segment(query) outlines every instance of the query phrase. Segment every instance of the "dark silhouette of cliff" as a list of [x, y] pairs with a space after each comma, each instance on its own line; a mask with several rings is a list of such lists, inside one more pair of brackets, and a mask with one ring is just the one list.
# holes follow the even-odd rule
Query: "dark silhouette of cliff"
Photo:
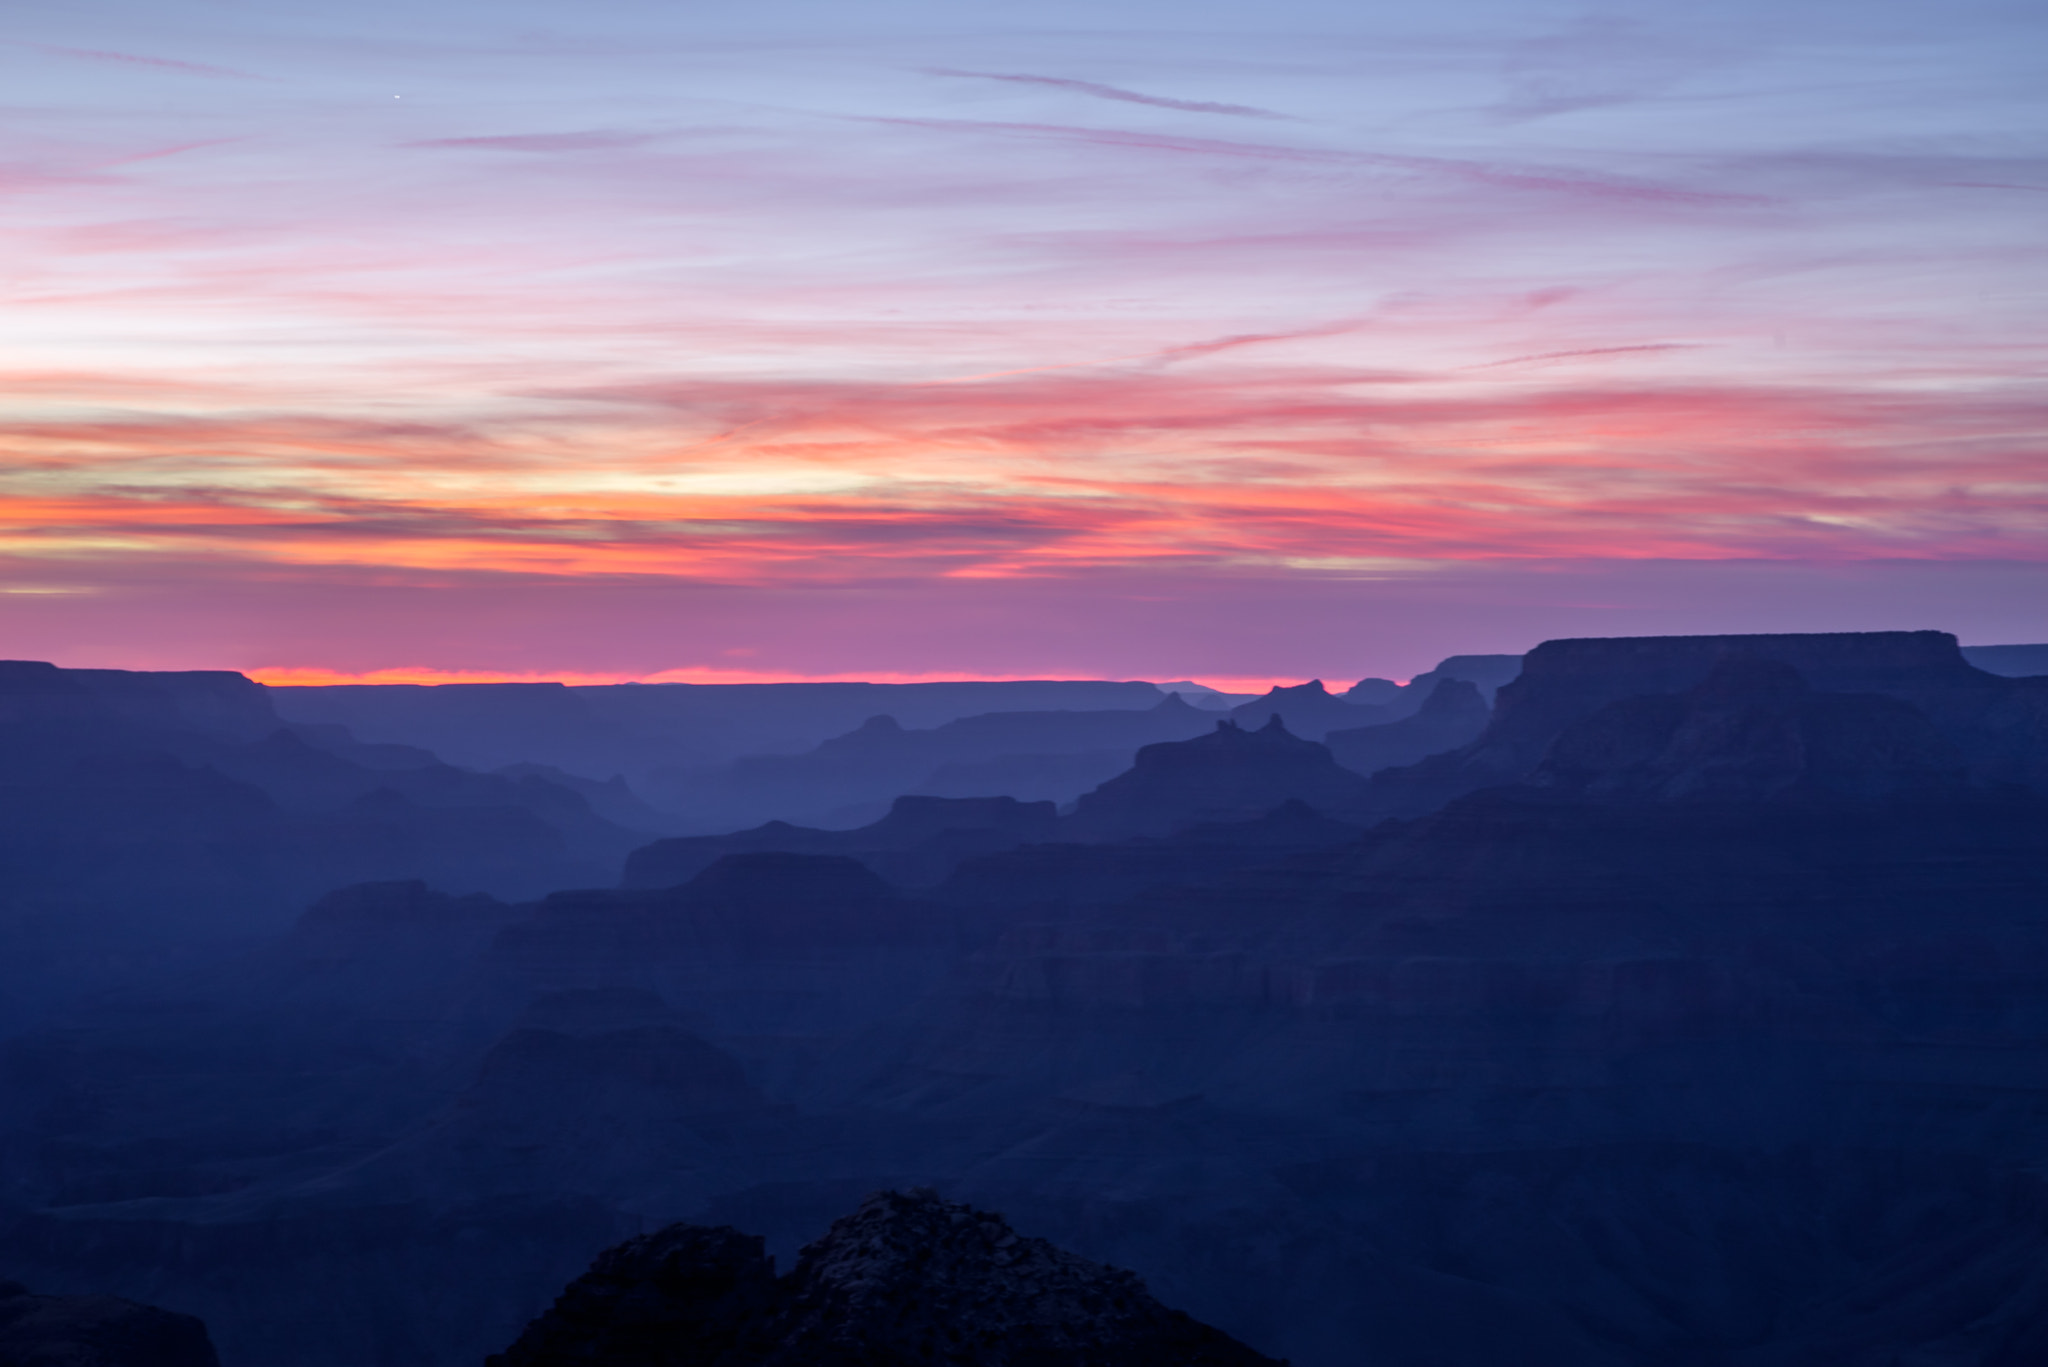
[[1375, 724], [1398, 720], [1414, 714], [1440, 683], [1450, 680], [1472, 683], [1479, 691], [1482, 699], [1489, 707], [1498, 688], [1514, 679], [1520, 673], [1521, 655], [1463, 655], [1449, 657], [1401, 685], [1385, 679], [1370, 678], [1362, 680], [1341, 695], [1346, 702], [1380, 708], [1382, 712]]
[[1053, 837], [1057, 818], [1052, 802], [1020, 802], [1012, 798], [948, 798], [900, 796], [882, 820], [848, 831], [819, 830], [778, 822], [724, 836], [674, 837], [634, 850], [626, 862], [623, 886], [635, 888], [667, 887], [686, 882], [727, 854], [766, 852], [843, 855], [854, 858], [898, 886], [914, 888], [938, 882], [962, 859]]
[[1044, 1241], [1017, 1235], [1000, 1216], [916, 1190], [878, 1192], [802, 1251], [792, 1272], [778, 1280], [759, 1240], [730, 1229], [677, 1224], [608, 1250], [490, 1367], [851, 1367], [855, 1364], [931, 1362], [983, 1367], [1246, 1367], [1273, 1362], [1227, 1336], [1157, 1302], [1134, 1274], [1081, 1259]]
[[[472, 1361], [507, 1344], [598, 1251], [671, 1219], [754, 1230], [784, 1259], [870, 1190], [935, 1184], [1097, 1261], [1136, 1268], [1165, 1301], [1300, 1364], [1805, 1367], [1923, 1362], [2020, 1367], [2048, 1354], [2042, 1155], [2048, 1148], [2048, 798], [2034, 785], [2037, 683], [1959, 667], [1945, 637], [1906, 635], [1559, 643], [1536, 650], [1479, 741], [1448, 757], [1454, 782], [1418, 795], [1402, 788], [1445, 757], [1365, 783], [1366, 809], [1345, 822], [1288, 791], [1330, 762], [1283, 728], [1178, 744], [1109, 811], [1167, 834], [1042, 837], [973, 857], [917, 898], [845, 854], [752, 851], [672, 886], [563, 892], [525, 903], [389, 882], [328, 897], [269, 949], [94, 1001], [0, 1045], [0, 1246], [32, 1285], [104, 1288], [201, 1312], [230, 1360], [346, 1367], [369, 1361]], [[1415, 799], [1416, 815], [1385, 820], [1387, 793]]]
[[10, 1367], [217, 1367], [218, 1359], [199, 1319], [109, 1296], [39, 1296], [17, 1283], [0, 1281], [0, 1362]]
[[1625, 638], [1549, 641], [1529, 653], [1517, 680], [1500, 688], [1491, 722], [1478, 739], [1462, 749], [1375, 775], [1374, 811], [1388, 815], [1420, 815], [1466, 792], [1525, 780], [1566, 727], [1623, 698], [1679, 694], [1700, 684], [1723, 659], [1746, 657], [1787, 665], [1818, 692], [1879, 694], [1914, 707], [1959, 750], [1974, 780], [2048, 785], [2048, 683], [1990, 675], [1969, 665], [1947, 633], [1928, 631], [1799, 635]]
[[644, 836], [597, 817], [579, 794], [540, 778], [474, 774], [404, 748], [361, 746], [334, 729], [303, 735], [279, 722], [263, 689], [237, 674], [72, 671], [37, 662], [0, 662], [0, 1018], [25, 1015], [60, 999], [282, 929], [307, 901], [338, 885], [376, 879], [422, 878], [456, 890], [532, 896], [553, 886], [600, 881]]
[[1416, 712], [1398, 721], [1329, 732], [1323, 740], [1341, 766], [1366, 776], [1382, 769], [1413, 764], [1429, 756], [1461, 748], [1483, 733], [1491, 712], [1477, 685], [1463, 680], [1447, 678], [1435, 684]]
[[748, 754], [798, 754], [879, 714], [892, 715], [909, 728], [929, 729], [961, 717], [999, 711], [1143, 709], [1159, 704], [1163, 695], [1152, 684], [1096, 681], [1015, 681], [1007, 682], [604, 685], [577, 687], [554, 684], [349, 685], [269, 689], [280, 715], [293, 723], [341, 724], [363, 740], [421, 746], [458, 765], [487, 771], [522, 763], [542, 763], [596, 780], [623, 773], [640, 792], [651, 794]]
[[879, 716], [802, 754], [749, 756], [716, 770], [680, 777], [662, 791], [686, 819], [731, 821], [734, 817], [763, 816], [800, 822], [836, 822], [878, 812], [899, 794], [966, 797], [1002, 794], [1024, 799], [1064, 802], [1127, 767], [1142, 745], [1197, 736], [1214, 724], [1214, 715], [1190, 706], [1177, 695], [1144, 710], [1059, 711], [977, 714], [925, 730], [905, 729], [892, 716]]
[[1231, 722], [1220, 722], [1211, 733], [1191, 740], [1143, 747], [1132, 769], [1083, 796], [1062, 829], [1068, 838], [1098, 841], [1142, 835], [1164, 835], [1195, 824], [1241, 822], [1260, 816], [1289, 801], [1298, 801], [1326, 815], [1342, 819], [1363, 808], [1370, 792], [1364, 778], [1338, 766], [1325, 746], [1292, 735], [1276, 714], [1257, 730], [1247, 730]]
[[1829, 798], [1931, 800], [1965, 788], [1967, 767], [1961, 751], [1912, 705], [1879, 694], [1815, 692], [1792, 666], [1756, 657], [1731, 655], [1720, 660], [1700, 684], [1687, 693], [1640, 696], [1613, 702], [1560, 733], [1531, 777], [1531, 784], [1605, 798], [1710, 801], [1762, 801]]
[[1390, 719], [1392, 714], [1379, 711], [1331, 695], [1319, 679], [1295, 686], [1276, 686], [1260, 698], [1231, 709], [1231, 719], [1243, 728], [1258, 729], [1277, 716], [1291, 734], [1319, 742], [1332, 730], [1361, 726]]

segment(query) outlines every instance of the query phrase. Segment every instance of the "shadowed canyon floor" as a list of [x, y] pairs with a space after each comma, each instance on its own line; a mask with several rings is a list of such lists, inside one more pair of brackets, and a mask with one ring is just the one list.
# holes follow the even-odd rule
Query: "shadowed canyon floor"
[[[913, 794], [876, 822], [836, 831], [780, 823], [716, 837], [639, 838], [549, 790], [518, 805], [506, 774], [434, 780], [488, 783], [490, 821], [554, 821], [550, 858], [611, 858], [608, 878], [491, 882], [391, 860], [345, 891], [274, 884], [310, 907], [283, 934], [226, 936], [154, 974], [80, 970], [78, 989], [0, 1039], [1, 1274], [59, 1293], [109, 1292], [203, 1316], [226, 1364], [469, 1364], [505, 1347], [600, 1250], [680, 1220], [757, 1232], [785, 1260], [876, 1189], [932, 1187], [1093, 1261], [1134, 1269], [1154, 1296], [1263, 1354], [1305, 1366], [2027, 1364], [2048, 1347], [2048, 679], [1987, 674], [1934, 633], [1548, 642], [1507, 682], [1447, 676], [1397, 718], [1305, 736], [1287, 710], [1384, 707], [1315, 690], [1138, 747], [1129, 768], [1070, 805]], [[229, 793], [209, 807], [124, 776], [93, 800], [146, 826], [170, 803], [195, 824], [139, 845], [75, 836], [81, 868], [118, 846], [191, 889], [157, 907], [110, 871], [104, 925], [206, 925], [221, 887], [257, 907], [265, 841], [330, 822], [373, 759], [353, 737], [288, 735], [349, 767], [314, 799], [311, 766], [251, 718], [240, 733], [162, 715], [95, 732], [172, 755], [172, 790]], [[23, 724], [20, 792], [81, 762]], [[20, 708], [84, 707], [52, 675], [30, 674]], [[424, 821], [417, 859], [491, 860]], [[29, 871], [21, 897], [53, 916], [52, 874]], [[1345, 748], [1408, 763], [1345, 769]]]

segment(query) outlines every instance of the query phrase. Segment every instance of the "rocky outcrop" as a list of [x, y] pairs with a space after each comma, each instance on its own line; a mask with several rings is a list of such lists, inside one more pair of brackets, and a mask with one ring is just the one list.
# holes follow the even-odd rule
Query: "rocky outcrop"
[[726, 1228], [675, 1225], [608, 1250], [491, 1367], [854, 1367], [858, 1364], [939, 1363], [967, 1367], [1253, 1367], [1273, 1361], [1154, 1299], [1134, 1274], [1087, 1261], [1040, 1239], [1018, 1236], [1001, 1217], [918, 1190], [878, 1192], [801, 1252], [793, 1272], [778, 1280], [759, 1240]]
[[17, 1283], [0, 1281], [0, 1362], [9, 1367], [218, 1367], [218, 1360], [203, 1323], [197, 1318], [110, 1296], [39, 1296]]
[[1975, 780], [2048, 786], [2048, 685], [2036, 679], [2003, 679], [1970, 667], [1949, 633], [1920, 632], [1575, 639], [1547, 641], [1524, 657], [1521, 675], [1499, 691], [1491, 724], [1477, 740], [1463, 749], [1375, 775], [1372, 811], [1393, 816], [1420, 815], [1479, 788], [1523, 782], [1534, 773], [1562, 732], [1611, 704], [1633, 697], [1681, 694], [1701, 685], [1721, 662], [1741, 657], [1791, 667], [1815, 693], [1877, 694], [1915, 707], [1958, 752]]
[[1445, 680], [1456, 680], [1473, 683], [1490, 706], [1500, 688], [1514, 681], [1522, 671], [1524, 657], [1519, 655], [1492, 654], [1488, 655], [1462, 655], [1447, 657], [1430, 670], [1411, 678], [1404, 690], [1417, 700], [1426, 699], [1438, 684]]
[[1338, 765], [1326, 747], [1293, 735], [1276, 714], [1255, 732], [1221, 721], [1212, 733], [1189, 741], [1148, 746], [1141, 750], [1132, 769], [1083, 796], [1062, 829], [1066, 838], [1097, 841], [1166, 834], [1202, 823], [1232, 823], [1252, 820], [1289, 801], [1299, 801], [1325, 815], [1342, 819], [1366, 806], [1370, 790], [1366, 779]]
[[1319, 741], [1332, 730], [1362, 726], [1389, 719], [1390, 714], [1329, 694], [1321, 680], [1312, 680], [1298, 686], [1276, 686], [1262, 697], [1232, 709], [1231, 719], [1241, 727], [1252, 729], [1262, 727], [1276, 716], [1293, 735]]
[[1331, 732], [1323, 739], [1340, 765], [1365, 776], [1386, 768], [1413, 764], [1429, 756], [1460, 748], [1476, 739], [1485, 729], [1491, 712], [1477, 684], [1447, 677], [1435, 684], [1417, 713], [1400, 721]]

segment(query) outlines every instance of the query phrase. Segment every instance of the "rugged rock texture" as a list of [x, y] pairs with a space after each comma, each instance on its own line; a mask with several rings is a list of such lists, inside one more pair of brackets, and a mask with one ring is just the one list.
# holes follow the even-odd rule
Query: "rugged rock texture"
[[1221, 721], [1211, 733], [1189, 741], [1148, 746], [1139, 752], [1134, 768], [1082, 797], [1062, 830], [1067, 838], [1096, 841], [1163, 835], [1201, 823], [1232, 823], [1254, 819], [1293, 799], [1339, 820], [1366, 806], [1370, 792], [1366, 779], [1338, 766], [1327, 747], [1292, 735], [1276, 714], [1255, 732]]
[[686, 887], [570, 893], [503, 910], [406, 888], [343, 898], [248, 972], [265, 983], [224, 1007], [186, 977], [0, 1044], [0, 1248], [34, 1285], [102, 1289], [199, 1311], [230, 1361], [320, 1367], [475, 1361], [506, 1344], [604, 1247], [677, 1218], [759, 1232], [783, 1261], [871, 1190], [935, 1184], [1097, 1261], [1138, 1269], [1159, 1297], [1260, 1348], [1317, 1367], [2030, 1367], [2048, 1355], [2048, 1201], [2048, 797], [2025, 789], [2036, 684], [1956, 667], [1942, 639], [1572, 643], [1503, 694], [1498, 742], [1529, 745], [1511, 779], [1366, 828], [1285, 804], [1246, 820], [1091, 845], [1038, 843], [969, 859], [924, 901], [901, 896], [856, 863], [817, 855], [751, 854]]
[[778, 1282], [760, 1241], [727, 1228], [676, 1225], [609, 1250], [490, 1367], [845, 1367], [932, 1363], [979, 1367], [1250, 1367], [1273, 1362], [1220, 1333], [1156, 1302], [1134, 1274], [1087, 1261], [1039, 1239], [1020, 1237], [998, 1216], [914, 1190], [877, 1193], [801, 1252], [795, 1270]]
[[1390, 723], [1329, 732], [1323, 739], [1339, 765], [1366, 776], [1386, 768], [1413, 764], [1431, 755], [1457, 749], [1475, 740], [1485, 729], [1491, 712], [1476, 683], [1447, 677], [1434, 685], [1416, 714]]
[[1521, 675], [1499, 691], [1492, 721], [1478, 740], [1460, 750], [1375, 775], [1372, 812], [1408, 817], [1434, 810], [1465, 792], [1527, 780], [1564, 729], [1625, 698], [1683, 693], [1700, 685], [1720, 662], [1738, 657], [1790, 666], [1815, 692], [1876, 694], [1912, 705], [1960, 752], [1973, 780], [2024, 784], [2048, 791], [2048, 680], [2001, 678], [1970, 667], [1948, 633], [1925, 631], [1797, 635], [1607, 638], [1547, 641], [1524, 657]]
[[1738, 654], [1721, 660], [1697, 687], [1684, 694], [1662, 694], [1616, 701], [1561, 732], [1532, 777], [1532, 784], [1598, 796], [1688, 800], [1777, 800], [1797, 798], [1928, 799], [1963, 789], [1967, 770], [1963, 755], [1923, 714], [1904, 702], [1875, 694], [1817, 693], [1788, 665]]
[[901, 887], [922, 887], [938, 882], [962, 859], [1054, 837], [1056, 814], [1052, 802], [1022, 803], [1011, 797], [949, 798], [906, 796], [897, 798], [886, 818], [849, 831], [820, 830], [778, 821], [729, 835], [670, 838], [635, 850], [627, 859], [623, 884], [627, 888], [671, 887], [691, 880], [727, 854], [773, 852], [851, 857]]
[[196, 1318], [109, 1296], [36, 1296], [18, 1283], [0, 1281], [0, 1363], [8, 1367], [217, 1367], [218, 1361], [204, 1324]]

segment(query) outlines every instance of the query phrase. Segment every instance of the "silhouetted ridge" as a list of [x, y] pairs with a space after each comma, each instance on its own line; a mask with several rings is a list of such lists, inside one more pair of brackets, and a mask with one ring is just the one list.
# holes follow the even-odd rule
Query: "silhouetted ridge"
[[1019, 1236], [998, 1216], [919, 1190], [877, 1193], [801, 1252], [793, 1272], [778, 1280], [759, 1240], [728, 1229], [679, 1224], [608, 1250], [489, 1367], [875, 1367], [928, 1362], [967, 1367], [1256, 1367], [1273, 1361], [1152, 1298], [1136, 1275], [1067, 1254], [1044, 1240]]
[[1140, 750], [1133, 768], [1081, 798], [1065, 829], [1071, 837], [1087, 840], [1119, 839], [1135, 835], [1162, 835], [1199, 823], [1227, 823], [1251, 820], [1291, 800], [1340, 818], [1364, 806], [1369, 790], [1366, 779], [1338, 766], [1327, 747], [1292, 735], [1276, 713], [1255, 731], [1231, 721], [1219, 722], [1212, 733], [1187, 741], [1149, 745]]
[[1434, 809], [1464, 792], [1527, 780], [1565, 729], [1628, 697], [1682, 694], [1700, 685], [1720, 662], [1740, 657], [1792, 667], [1816, 693], [1883, 695], [1917, 708], [1960, 753], [1975, 780], [2048, 784], [2048, 682], [1997, 677], [1969, 666], [1949, 633], [1906, 632], [1574, 639], [1547, 641], [1524, 657], [1521, 675], [1499, 690], [1492, 722], [1477, 740], [1460, 750], [1374, 775], [1374, 810], [1385, 815], [1413, 815]]
[[668, 887], [686, 882], [728, 854], [767, 852], [840, 855], [856, 859], [899, 885], [915, 887], [939, 881], [960, 859], [1052, 837], [1056, 816], [1052, 802], [1023, 803], [1009, 797], [946, 798], [912, 795], [898, 797], [883, 819], [850, 831], [819, 830], [778, 821], [728, 835], [669, 838], [637, 849], [628, 856], [622, 885], [631, 888]]
[[1365, 776], [1385, 768], [1414, 763], [1433, 754], [1449, 751], [1470, 743], [1484, 731], [1491, 712], [1477, 684], [1448, 677], [1437, 682], [1414, 715], [1395, 722], [1329, 732], [1324, 741], [1340, 765]]
[[1961, 648], [1961, 654], [1973, 667], [2006, 677], [2035, 677], [2048, 676], [2048, 644], [2000, 644]]
[[1212, 715], [1193, 708], [1176, 695], [1167, 695], [1151, 708], [1090, 711], [994, 712], [957, 718], [931, 729], [906, 729], [888, 716], [873, 717], [861, 726], [799, 754], [762, 754], [745, 757], [672, 788], [672, 801], [695, 820], [770, 817], [823, 826], [847, 825], [878, 814], [891, 798], [904, 792], [956, 798], [993, 794], [1064, 802], [1127, 767], [1137, 748], [1148, 743], [1189, 738], [1206, 730]]
[[1274, 717], [1282, 718], [1287, 728], [1296, 735], [1320, 740], [1331, 730], [1358, 726], [1389, 719], [1391, 715], [1371, 706], [1342, 700], [1329, 694], [1320, 679], [1294, 686], [1276, 686], [1262, 697], [1232, 709], [1231, 719], [1244, 727], [1262, 726]]

